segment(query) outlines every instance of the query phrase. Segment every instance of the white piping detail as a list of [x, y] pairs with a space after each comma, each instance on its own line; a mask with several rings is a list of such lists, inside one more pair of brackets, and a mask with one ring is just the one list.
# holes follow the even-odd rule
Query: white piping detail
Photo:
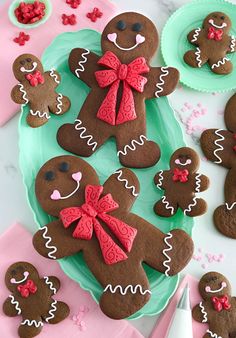
[[129, 185], [129, 183], [127, 179], [123, 178], [121, 178], [122, 174], [122, 170], [118, 170], [114, 173], [117, 174], [118, 174], [117, 179], [117, 180], [121, 182], [125, 182], [125, 187], [126, 189], [130, 189], [132, 191], [132, 195], [136, 197], [138, 196], [138, 193], [136, 193], [135, 186], [131, 185]]
[[45, 276], [44, 278], [45, 282], [49, 287], [49, 288], [53, 293], [55, 295], [57, 291], [55, 287], [53, 287], [53, 283], [50, 281], [48, 276]]
[[130, 144], [131, 145], [125, 145], [123, 150], [124, 151], [120, 150], [117, 152], [117, 156], [121, 155], [126, 156], [127, 154], [127, 150], [134, 151], [136, 150], [136, 144], [140, 146], [144, 145], [144, 140], [147, 140], [147, 137], [143, 135], [140, 135], [139, 140], [140, 141], [134, 140], [132, 140]]
[[236, 40], [235, 38], [232, 34], [231, 38], [230, 51], [233, 52], [234, 52], [234, 51]]
[[186, 209], [185, 208], [184, 213], [185, 217], [187, 212], [191, 212], [192, 209], [195, 205], [196, 207], [197, 201], [198, 198], [196, 197], [193, 198], [193, 203], [190, 203]]
[[38, 62], [33, 62], [32, 66], [33, 65], [34, 66], [30, 69], [25, 69], [25, 67], [21, 67], [20, 70], [21, 72], [26, 73], [24, 72], [28, 73], [32, 72], [36, 69], [38, 64], [36, 63]]
[[51, 309], [49, 311], [49, 315], [46, 319], [45, 317], [45, 320], [48, 324], [49, 320], [50, 320], [54, 318], [55, 316], [54, 312], [57, 310], [56, 303], [57, 305], [57, 301], [55, 299], [51, 304]]
[[163, 93], [164, 88], [163, 90], [163, 84], [164, 86], [165, 82], [163, 78], [169, 74], [168, 68], [170, 67], [161, 67], [161, 71], [162, 73], [159, 78], [160, 82], [156, 84], [157, 92], [156, 90], [155, 95], [158, 99], [159, 97], [159, 95], [162, 91]]
[[219, 336], [215, 333], [214, 333], [208, 329], [206, 332], [207, 333], [209, 333], [212, 338], [221, 338], [223, 337]]
[[56, 113], [57, 115], [61, 114], [62, 110], [61, 105], [62, 107], [62, 101], [63, 95], [60, 93], [58, 93], [57, 100], [58, 103], [57, 106], [58, 111]]
[[203, 314], [203, 318], [202, 323], [206, 323], [208, 319], [207, 316], [207, 312], [206, 312], [204, 307], [201, 301], [199, 305], [201, 309], [201, 313]]
[[95, 150], [97, 146], [97, 142], [95, 141], [92, 142], [93, 138], [93, 136], [89, 134], [90, 135], [84, 135], [86, 132], [86, 128], [81, 126], [82, 125], [82, 121], [80, 119], [76, 119], [75, 122], [78, 122], [75, 125], [75, 129], [80, 132], [80, 138], [82, 139], [86, 139], [87, 137], [88, 141], [87, 139], [87, 144], [88, 146], [92, 146], [92, 150], [94, 151]]
[[223, 57], [222, 60], [220, 60], [216, 63], [211, 66], [212, 69], [217, 68], [221, 67], [220, 66], [225, 64], [227, 60], [228, 61], [230, 60], [226, 57]]
[[40, 328], [38, 327], [43, 326], [43, 322], [41, 321], [39, 321], [26, 319], [21, 323], [21, 325], [34, 326], [37, 328]]
[[221, 29], [227, 26], [228, 25], [224, 22], [225, 23], [221, 23], [223, 24], [219, 26], [220, 25], [215, 24], [213, 19], [210, 19], [208, 22], [214, 27], [220, 29]]
[[161, 190], [161, 187], [163, 182], [162, 182], [164, 178], [163, 177], [163, 171], [162, 169], [159, 173], [160, 178], [159, 179], [157, 184], [156, 185], [157, 188]]
[[31, 108], [30, 110], [30, 114], [34, 116], [39, 116], [37, 117], [42, 118], [46, 117], [44, 118], [49, 119], [52, 117], [48, 114], [50, 113], [45, 112], [41, 112], [37, 110], [34, 112]]
[[196, 28], [195, 31], [193, 35], [193, 37], [191, 41], [192, 42], [193, 42], [197, 41], [197, 37], [198, 37], [201, 30], [198, 26], [197, 30]]
[[172, 238], [174, 236], [170, 233], [171, 232], [167, 233], [167, 235], [164, 239], [164, 241], [167, 246], [167, 248], [163, 250], [163, 254], [167, 259], [163, 262], [163, 266], [167, 267], [166, 268], [165, 274], [168, 278], [170, 269], [169, 263], [171, 262], [171, 258], [169, 256], [167, 252], [171, 251], [173, 248], [171, 244], [167, 242], [169, 241], [168, 240]]
[[220, 131], [223, 131], [223, 129], [219, 129], [215, 131], [215, 135], [219, 136], [219, 139], [215, 140], [214, 143], [218, 148], [214, 150], [214, 154], [217, 159], [218, 157], [218, 161], [215, 161], [213, 162], [219, 164], [222, 163], [222, 160], [218, 154], [215, 154], [219, 151], [220, 151], [224, 150], [223, 146], [218, 143], [225, 140], [224, 136], [220, 134]]
[[201, 55], [201, 51], [199, 47], [197, 47], [196, 50], [195, 54], [198, 67], [200, 68], [202, 64]]
[[54, 196], [52, 195], [57, 191], [55, 190], [54, 190], [50, 197], [52, 200], [61, 200], [69, 198], [75, 194], [78, 190], [80, 186], [80, 182], [78, 180], [77, 182], [77, 187], [73, 190], [75, 191], [73, 191], [69, 194], [65, 196], [61, 196], [60, 194], [60, 197], [56, 199], [52, 197]]
[[233, 206], [236, 206], [236, 202], [233, 202], [230, 206], [229, 203], [226, 202], [225, 204], [228, 211], [229, 210], [230, 211], [231, 210], [235, 207]]
[[80, 78], [80, 74], [79, 76], [78, 72], [84, 72], [85, 68], [84, 69], [84, 65], [87, 61], [87, 59], [86, 55], [90, 54], [90, 51], [87, 49], [84, 50], [86, 51], [81, 54], [82, 60], [78, 62], [79, 67], [75, 70], [75, 73], [78, 78]]
[[27, 93], [24, 88], [24, 86], [20, 83], [17, 85], [21, 88], [19, 89], [23, 94], [23, 98], [25, 101], [26, 102], [22, 105], [23, 107], [27, 104], [28, 104], [29, 101], [27, 97]]
[[55, 70], [53, 67], [50, 71], [50, 75], [54, 80], [57, 84], [60, 84], [60, 81], [58, 79], [58, 75], [54, 73], [55, 71]]
[[209, 293], [216, 293], [221, 292], [225, 287], [226, 289], [227, 285], [224, 281], [223, 283], [222, 281], [221, 286], [219, 289], [213, 290], [209, 287], [211, 286], [206, 286], [205, 291]]
[[11, 299], [11, 304], [14, 305], [16, 310], [17, 310], [19, 316], [21, 314], [21, 310], [19, 306], [19, 302], [15, 300], [15, 299], [13, 295], [9, 295], [9, 296]]
[[196, 183], [195, 181], [196, 184], [195, 192], [196, 190], [196, 192], [200, 192], [201, 182], [201, 178], [200, 180], [201, 174], [199, 174], [201, 173], [197, 174], [195, 180], [196, 178]]
[[143, 292], [142, 286], [140, 284], [134, 285], [136, 286], [130, 285], [129, 285], [124, 288], [120, 285], [118, 285], [114, 287], [110, 284], [108, 284], [104, 290], [103, 292], [109, 291], [114, 294], [117, 290], [121, 293], [120, 294], [124, 296], [129, 290], [132, 294], [136, 294], [139, 291], [140, 294], [145, 295], [147, 293], [151, 294], [151, 291], [149, 290], [144, 290]]
[[170, 208], [171, 212], [171, 215], [175, 214], [174, 213], [174, 206], [173, 208], [167, 200], [166, 201], [166, 196], [164, 195], [161, 199], [163, 204], [165, 204], [166, 209], [169, 210]]
[[45, 240], [47, 240], [47, 242], [45, 244], [46, 248], [50, 250], [52, 250], [48, 253], [48, 257], [53, 258], [51, 259], [55, 259], [57, 258], [53, 255], [57, 250], [58, 249], [54, 246], [48, 244], [52, 241], [52, 238], [51, 237], [47, 235], [48, 230], [49, 229], [45, 226], [41, 228], [40, 231], [44, 231], [43, 235], [42, 235]]

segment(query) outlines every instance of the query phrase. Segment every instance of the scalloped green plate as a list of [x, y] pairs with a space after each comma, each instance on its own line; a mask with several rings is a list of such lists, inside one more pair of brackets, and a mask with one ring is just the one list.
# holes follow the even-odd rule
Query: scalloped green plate
[[[54, 67], [61, 73], [62, 81], [58, 89], [71, 98], [71, 110], [62, 116], [52, 116], [49, 122], [42, 127], [35, 129], [29, 127], [26, 123], [26, 115], [28, 111], [28, 107], [23, 108], [19, 124], [20, 165], [27, 193], [29, 204], [34, 214], [36, 222], [40, 227], [50, 222], [52, 218], [43, 211], [36, 200], [34, 189], [35, 178], [40, 167], [49, 159], [56, 156], [68, 153], [58, 146], [56, 139], [56, 134], [58, 129], [62, 124], [74, 121], [90, 89], [69, 71], [67, 60], [71, 49], [79, 46], [90, 49], [100, 55], [100, 34], [91, 30], [83, 30], [73, 33], [65, 33], [57, 37], [44, 53], [43, 58], [44, 69], [49, 69]], [[158, 142], [162, 150], [162, 156], [158, 165], [152, 168], [140, 170], [134, 170], [138, 177], [141, 184], [141, 193], [132, 210], [133, 212], [138, 214], [160, 228], [165, 232], [175, 228], [181, 228], [191, 234], [193, 220], [185, 216], [180, 212], [170, 219], [160, 218], [153, 213], [153, 205], [162, 195], [154, 186], [153, 177], [160, 168], [167, 168], [170, 155], [175, 149], [184, 145], [181, 129], [176, 120], [173, 111], [165, 97], [147, 102], [147, 121], [148, 137]], [[151, 300], [139, 311], [133, 315], [132, 319], [145, 315], [153, 315], [162, 311], [177, 288], [179, 277], [175, 276], [169, 278], [145, 265], [152, 292]], [[88, 290], [97, 302], [103, 290], [84, 262], [82, 253], [71, 257], [60, 260], [61, 267], [68, 276], [80, 284], [82, 288]], [[89, 158], [84, 159], [95, 168], [102, 182], [117, 169], [121, 166], [117, 159], [114, 139], [109, 141]]]
[[166, 64], [177, 68], [180, 72], [180, 80], [184, 85], [197, 90], [207, 92], [221, 92], [231, 90], [236, 88], [236, 53], [227, 54], [227, 57], [232, 61], [234, 69], [229, 75], [219, 75], [212, 72], [208, 64], [206, 64], [200, 68], [192, 68], [184, 62], [183, 57], [187, 50], [196, 48], [187, 41], [187, 36], [190, 31], [198, 27], [202, 27], [202, 23], [205, 17], [210, 13], [214, 11], [220, 11], [226, 13], [231, 18], [232, 26], [230, 34], [236, 36], [236, 7], [234, 4], [221, 0], [196, 0], [179, 8], [168, 20], [162, 32], [161, 47], [163, 57]]

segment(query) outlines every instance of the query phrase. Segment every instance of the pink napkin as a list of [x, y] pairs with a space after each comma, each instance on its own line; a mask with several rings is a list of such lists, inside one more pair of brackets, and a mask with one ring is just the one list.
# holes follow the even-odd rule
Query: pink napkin
[[[68, 5], [66, 4], [66, 0], [51, 0], [53, 7], [53, 12], [47, 22], [36, 28], [30, 29], [24, 29], [14, 26], [10, 21], [8, 17], [8, 8], [12, 1], [13, 0], [6, 0], [3, 5], [0, 5], [0, 15], [1, 19], [0, 30], [0, 45], [2, 46], [0, 68], [1, 79], [0, 84], [0, 100], [1, 104], [0, 119], [0, 126], [9, 120], [16, 112], [20, 111], [19, 105], [18, 105], [11, 101], [10, 94], [12, 88], [17, 82], [12, 73], [12, 65], [15, 58], [19, 55], [25, 53], [31, 53], [40, 57], [45, 49], [57, 35], [64, 32], [75, 31], [84, 28], [89, 28], [102, 31], [106, 23], [117, 13], [117, 7], [108, 0], [82, 0], [81, 4], [77, 9], [73, 9]], [[77, 23], [75, 26], [67, 25], [63, 25], [61, 21], [61, 16], [63, 13], [70, 15], [74, 13], [77, 17]], [[20, 46], [12, 40], [18, 35], [21, 30], [30, 35], [30, 39], [24, 46]], [[96, 22], [91, 22], [86, 16], [87, 13], [92, 11], [94, 7], [98, 7], [102, 11], [103, 15], [100, 19], [99, 17]]]
[[[167, 308], [161, 316], [153, 330], [151, 336], [148, 338], [165, 338], [168, 332], [168, 329], [170, 324], [177, 305], [179, 301], [182, 294], [183, 290], [188, 282], [190, 289], [190, 296], [191, 304], [192, 308], [202, 300], [198, 290], [198, 280], [187, 274], [182, 281], [178, 289], [173, 297], [170, 302]], [[193, 338], [202, 338], [206, 332], [207, 328], [208, 328], [206, 324], [202, 324], [197, 322], [193, 319]]]
[[[8, 296], [9, 292], [4, 283], [4, 278], [7, 268], [13, 263], [17, 261], [28, 261], [34, 265], [38, 269], [40, 276], [55, 275], [61, 280], [61, 287], [54, 299], [63, 300], [69, 305], [71, 312], [69, 317], [62, 322], [56, 325], [45, 324], [41, 334], [37, 337], [46, 338], [56, 338], [60, 337], [67, 338], [76, 338], [74, 337], [89, 338], [99, 337], [108, 338], [141, 338], [143, 337], [135, 328], [130, 325], [128, 321], [122, 320], [118, 321], [110, 319], [103, 314], [98, 306], [88, 292], [84, 291], [79, 285], [67, 277], [60, 268], [58, 263], [44, 258], [35, 251], [32, 245], [32, 235], [19, 224], [15, 224], [0, 237], [0, 332], [0, 336], [6, 338], [17, 338], [17, 330], [21, 320], [20, 316], [12, 318], [5, 316], [2, 310], [2, 304]], [[82, 326], [76, 324], [71, 317], [80, 313], [80, 318], [83, 322]]]

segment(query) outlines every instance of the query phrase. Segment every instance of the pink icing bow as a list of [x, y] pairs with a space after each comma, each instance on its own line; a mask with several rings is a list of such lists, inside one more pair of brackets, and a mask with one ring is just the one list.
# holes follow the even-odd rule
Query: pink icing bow
[[26, 298], [31, 294], [29, 293], [35, 294], [37, 290], [37, 286], [35, 284], [32, 280], [28, 280], [25, 284], [21, 285], [20, 284], [17, 288], [19, 292], [20, 292], [22, 297]]
[[218, 41], [222, 40], [223, 30], [221, 29], [218, 30], [213, 27], [210, 27], [208, 30], [208, 39], [213, 39], [217, 41]]
[[188, 177], [189, 173], [187, 169], [183, 170], [181, 170], [177, 168], [175, 168], [174, 171], [173, 177], [173, 181], [175, 182], [180, 181], [178, 182], [184, 183], [188, 181]]
[[104, 230], [98, 220], [98, 218], [102, 220], [119, 240], [122, 244], [126, 251], [130, 252], [135, 237], [137, 233], [136, 229], [131, 227], [122, 221], [106, 213], [116, 210], [120, 207], [113, 199], [111, 194], [108, 194], [100, 198], [103, 191], [103, 186], [97, 186], [87, 185], [85, 189], [85, 203], [80, 207], [65, 208], [59, 214], [65, 228], [67, 228], [74, 222], [78, 220], [79, 221], [73, 233], [73, 237], [85, 240], [90, 240], [92, 237], [94, 231], [99, 242], [103, 257], [106, 264], [113, 264], [127, 259], [127, 255], [125, 253]]
[[223, 297], [213, 297], [211, 298], [214, 308], [217, 312], [221, 312], [223, 309], [228, 310], [231, 308], [231, 304], [229, 302], [228, 296], [226, 295], [221, 296]]
[[[147, 82], [147, 78], [140, 75], [141, 74], [149, 72], [149, 68], [144, 57], [138, 57], [129, 64], [122, 64], [115, 54], [109, 51], [108, 50], [98, 62], [98, 64], [109, 68], [111, 69], [96, 71], [95, 76], [98, 83], [99, 87], [103, 88], [111, 86], [107, 94], [98, 111], [97, 116], [100, 119], [112, 125], [118, 125], [136, 119], [136, 116], [134, 100], [132, 88], [141, 93], [144, 89], [144, 87]], [[121, 80], [123, 84], [123, 91], [118, 114], [116, 115], [117, 96], [120, 83]]]
[[44, 78], [41, 73], [40, 71], [35, 71], [34, 73], [28, 74], [27, 73], [26, 78], [30, 83], [30, 85], [34, 87], [38, 86], [38, 84], [43, 84], [44, 82]]

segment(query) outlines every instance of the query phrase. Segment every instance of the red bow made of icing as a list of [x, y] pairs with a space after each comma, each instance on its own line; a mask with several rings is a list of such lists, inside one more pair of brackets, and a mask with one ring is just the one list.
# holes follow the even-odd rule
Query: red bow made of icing
[[101, 219], [109, 228], [122, 244], [126, 251], [130, 252], [135, 237], [138, 231], [122, 221], [106, 213], [116, 210], [120, 207], [113, 199], [111, 194], [108, 194], [100, 198], [103, 191], [103, 186], [97, 186], [87, 185], [85, 189], [85, 203], [80, 207], [65, 208], [59, 214], [65, 228], [67, 228], [75, 221], [79, 220], [79, 221], [73, 233], [73, 237], [86, 240], [91, 240], [93, 233], [93, 229], [99, 242], [103, 257], [106, 264], [113, 264], [127, 259], [127, 255], [125, 253], [103, 229], [98, 219]]
[[38, 84], [43, 84], [44, 82], [44, 78], [41, 73], [40, 71], [35, 71], [34, 73], [28, 74], [27, 73], [26, 78], [30, 83], [30, 85], [34, 87], [38, 86]]
[[[147, 83], [147, 78], [139, 74], [148, 73], [150, 70], [144, 57], [138, 57], [129, 64], [122, 64], [115, 54], [109, 51], [108, 50], [98, 62], [98, 64], [109, 68], [111, 69], [96, 71], [95, 74], [96, 79], [100, 88], [111, 86], [97, 113], [98, 118], [112, 125], [118, 125], [136, 119], [136, 115], [135, 106], [132, 88], [141, 93], [143, 92], [145, 84]], [[120, 81], [123, 83], [123, 91], [118, 114], [116, 114], [117, 97]]]
[[218, 30], [213, 27], [210, 27], [208, 30], [208, 39], [213, 39], [217, 41], [218, 41], [222, 40], [223, 32], [223, 30], [221, 29]]
[[214, 308], [217, 312], [221, 312], [223, 309], [228, 310], [231, 308], [231, 304], [229, 303], [229, 299], [227, 295], [225, 295], [221, 297], [213, 297], [211, 298]]
[[37, 290], [37, 286], [35, 284], [32, 280], [27, 280], [27, 282], [25, 284], [21, 285], [20, 284], [17, 288], [19, 292], [20, 292], [22, 297], [27, 298], [31, 293], [34, 294], [35, 294]]
[[175, 167], [173, 176], [172, 178], [174, 182], [180, 181], [178, 182], [184, 183], [188, 181], [188, 177], [189, 173], [187, 169], [183, 170], [181, 170], [177, 168], [176, 169]]

